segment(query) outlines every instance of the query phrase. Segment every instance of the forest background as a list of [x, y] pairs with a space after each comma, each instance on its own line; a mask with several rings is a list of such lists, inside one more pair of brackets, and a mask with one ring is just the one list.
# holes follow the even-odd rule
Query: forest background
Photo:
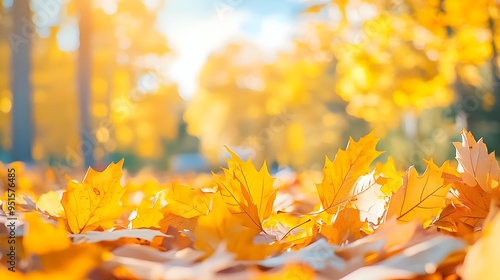
[[385, 135], [379, 146], [392, 155], [399, 169], [414, 165], [423, 172], [425, 159], [432, 157], [439, 163], [455, 156], [451, 142], [460, 140], [460, 131], [466, 127], [477, 137], [484, 137], [490, 151], [500, 148], [500, 88], [499, 67], [500, 23], [498, 2], [490, 0], [469, 2], [464, 0], [391, 1], [387, 0], [326, 1], [202, 0], [84, 1], [75, 0], [25, 1], [3, 0], [0, 12], [0, 162], [18, 161], [54, 168], [56, 176], [92, 166], [101, 171], [109, 162], [125, 158], [125, 168], [134, 173], [147, 166], [165, 172], [208, 171], [224, 163], [225, 144], [245, 159], [248, 155], [258, 167], [265, 159], [273, 171], [289, 166], [297, 170], [321, 169], [325, 154], [331, 157], [352, 136], [356, 139], [374, 129]]

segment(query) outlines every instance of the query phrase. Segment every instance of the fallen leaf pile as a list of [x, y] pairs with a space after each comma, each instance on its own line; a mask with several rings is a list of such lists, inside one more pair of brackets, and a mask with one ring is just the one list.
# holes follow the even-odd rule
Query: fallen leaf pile
[[[0, 166], [2, 193], [0, 219], [0, 279], [418, 279], [495, 279], [499, 262], [496, 254], [500, 251], [500, 215], [499, 168], [494, 153], [489, 153], [482, 139], [476, 141], [470, 132], [462, 131], [462, 142], [454, 143], [457, 161], [437, 165], [431, 160], [427, 161], [427, 169], [420, 176], [413, 166], [404, 172], [397, 170], [391, 157], [385, 162], [374, 162], [382, 152], [375, 150], [378, 141], [373, 132], [356, 141], [350, 139], [346, 149], [338, 151], [333, 160], [326, 158], [322, 174], [279, 172], [271, 176], [265, 163], [259, 170], [250, 160], [244, 161], [228, 149], [227, 167], [210, 176], [202, 174], [163, 182], [150, 178], [140, 181], [122, 175], [123, 160], [111, 164], [101, 173], [90, 168], [82, 181], [68, 179], [67, 185], [59, 189], [49, 173], [35, 176], [20, 163]], [[17, 169], [15, 242], [16, 246], [16, 272], [8, 271], [8, 257], [13, 232], [8, 227], [8, 171], [9, 167]], [[46, 178], [49, 190], [40, 192], [35, 179]]]

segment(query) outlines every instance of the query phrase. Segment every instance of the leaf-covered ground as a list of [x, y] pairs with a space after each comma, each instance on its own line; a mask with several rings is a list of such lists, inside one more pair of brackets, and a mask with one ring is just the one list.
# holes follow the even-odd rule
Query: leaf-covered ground
[[[67, 185], [59, 186], [50, 171], [29, 170], [20, 162], [0, 166], [2, 193], [0, 220], [1, 279], [366, 279], [494, 279], [497, 275], [500, 246], [499, 183], [499, 168], [493, 152], [489, 154], [482, 140], [476, 141], [470, 132], [462, 131], [462, 142], [455, 143], [456, 161], [446, 162], [439, 166], [429, 159], [425, 173], [419, 174], [413, 166], [404, 171], [397, 170], [391, 158], [384, 162], [375, 162], [382, 152], [375, 150], [379, 139], [371, 133], [356, 141], [350, 140], [345, 150], [339, 150], [333, 160], [326, 158], [322, 175], [311, 172], [269, 174], [266, 164], [258, 170], [250, 160], [244, 161], [231, 151], [226, 167], [210, 175], [185, 176], [159, 182], [151, 176], [132, 178], [122, 174], [123, 160], [111, 164], [101, 173], [90, 168], [84, 178], [68, 178]], [[15, 251], [15, 273], [10, 262]]]

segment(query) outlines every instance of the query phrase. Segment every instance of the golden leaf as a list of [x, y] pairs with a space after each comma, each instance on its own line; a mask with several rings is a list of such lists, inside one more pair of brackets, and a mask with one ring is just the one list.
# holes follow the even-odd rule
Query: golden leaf
[[322, 183], [316, 185], [319, 197], [324, 210], [331, 214], [336, 213], [336, 206], [347, 201], [352, 197], [351, 193], [354, 186], [359, 177], [368, 173], [368, 169], [373, 160], [379, 156], [382, 152], [375, 150], [379, 139], [374, 137], [374, 132], [371, 133], [361, 138], [357, 143], [350, 138], [346, 151], [339, 149], [333, 161], [330, 161], [327, 156], [323, 172], [323, 179]]
[[381, 191], [386, 195], [390, 195], [397, 192], [401, 185], [402, 181], [402, 177], [400, 173], [396, 168], [393, 158], [389, 156], [385, 164], [377, 163], [376, 170], [379, 171], [380, 175], [379, 179], [376, 181], [381, 181], [380, 184], [382, 184]]
[[164, 211], [169, 212], [182, 217], [189, 218], [193, 218], [202, 215], [207, 215], [211, 208], [212, 200], [213, 193], [204, 192], [200, 189], [196, 189], [181, 185], [173, 181], [172, 188], [166, 194], [166, 199], [168, 204], [164, 207]]
[[65, 214], [64, 209], [61, 203], [61, 191], [50, 191], [41, 195], [40, 195], [39, 199], [38, 199], [36, 204], [38, 209], [39, 209], [43, 212], [45, 212], [54, 217], [57, 217], [66, 218]]
[[195, 248], [207, 252], [207, 255], [214, 253], [221, 244], [225, 244], [228, 251], [235, 253], [238, 259], [264, 259], [277, 250], [282, 246], [278, 242], [274, 242], [274, 236], [263, 234], [269, 237], [269, 242], [255, 242], [255, 238], [262, 230], [251, 227], [247, 227], [243, 225], [241, 219], [230, 211], [221, 194], [217, 193], [214, 197], [214, 206], [208, 215], [199, 217], [197, 225], [194, 231], [195, 242], [194, 244]]
[[25, 213], [25, 219], [28, 224], [28, 227], [26, 235], [23, 239], [23, 245], [27, 253], [39, 255], [60, 251], [68, 248], [71, 246], [71, 242], [64, 227], [60, 225], [57, 227], [44, 221], [42, 217], [37, 213]]
[[444, 181], [441, 177], [442, 169], [434, 164], [432, 160], [427, 162], [427, 168], [423, 175], [419, 177], [417, 172], [413, 166], [410, 167], [403, 178], [403, 186], [391, 198], [388, 211], [388, 218], [395, 215], [398, 221], [403, 222], [410, 222], [414, 220], [418, 220], [422, 222], [426, 222], [438, 216], [441, 211], [445, 206], [445, 198], [451, 185], [445, 185]]
[[362, 229], [367, 225], [360, 220], [360, 214], [359, 210], [351, 208], [344, 208], [336, 215], [334, 223], [330, 225], [326, 225], [321, 227], [321, 234], [325, 236], [331, 244], [341, 245], [346, 242], [350, 243], [356, 240], [361, 238], [366, 235]]
[[265, 162], [258, 172], [250, 160], [244, 162], [233, 152], [228, 147], [228, 150], [231, 155], [231, 159], [226, 159], [229, 168], [224, 170], [224, 176], [213, 174], [218, 185], [222, 195], [231, 212], [241, 218], [243, 225], [254, 229], [263, 230], [262, 224], [271, 214], [274, 201], [276, 197], [276, 193], [273, 187], [274, 178], [272, 178], [268, 172]]
[[158, 200], [158, 198], [154, 198], [153, 201], [146, 199], [143, 200], [136, 210], [137, 216], [131, 220], [131, 224], [132, 228], [159, 228], [161, 227], [159, 223], [164, 217], [161, 211], [161, 204]]
[[120, 206], [120, 200], [126, 189], [120, 185], [121, 171], [123, 163], [123, 159], [116, 164], [112, 163], [102, 172], [95, 171], [91, 168], [89, 168], [83, 182], [79, 183], [73, 180], [69, 181], [67, 190], [63, 195], [61, 202], [65, 211], [69, 228], [72, 233], [83, 233], [100, 227], [107, 229], [113, 227], [114, 223], [122, 214], [122, 206]]

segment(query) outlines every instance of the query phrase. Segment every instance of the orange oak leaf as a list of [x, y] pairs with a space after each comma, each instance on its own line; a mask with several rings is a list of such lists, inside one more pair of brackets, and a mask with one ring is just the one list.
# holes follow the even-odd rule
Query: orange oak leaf
[[414, 220], [418, 220], [422, 222], [427, 222], [437, 217], [445, 206], [445, 198], [450, 188], [450, 184], [445, 184], [442, 178], [442, 167], [436, 166], [431, 159], [427, 164], [427, 168], [423, 175], [419, 177], [417, 172], [413, 166], [410, 167], [403, 178], [403, 186], [391, 197], [388, 212], [387, 218], [395, 215], [398, 221], [403, 222], [410, 222]]
[[495, 156], [495, 152], [488, 153], [486, 145], [483, 142], [482, 138], [476, 142], [471, 132], [463, 130], [461, 134], [462, 138], [462, 142], [454, 142], [453, 144], [456, 149], [456, 158], [459, 164], [457, 169], [461, 175], [464, 182], [471, 187], [478, 185], [486, 192], [491, 192], [491, 188], [497, 188], [499, 179], [500, 171]]
[[326, 156], [325, 165], [323, 171], [323, 180], [320, 184], [316, 184], [319, 197], [324, 210], [331, 214], [335, 213], [338, 205], [347, 201], [352, 197], [352, 191], [356, 182], [360, 176], [367, 174], [370, 165], [382, 152], [375, 150], [379, 139], [374, 137], [374, 132], [370, 133], [356, 142], [350, 137], [346, 151], [339, 149], [333, 161], [330, 161]]
[[274, 201], [276, 197], [276, 193], [273, 187], [274, 178], [271, 177], [267, 169], [265, 162], [258, 172], [250, 160], [243, 161], [233, 152], [228, 148], [231, 158], [226, 160], [228, 164], [228, 169], [223, 168], [224, 176], [214, 174], [215, 179], [223, 197], [231, 212], [241, 218], [244, 226], [263, 231], [262, 223], [271, 215]]
[[120, 200], [126, 189], [120, 185], [120, 180], [122, 172], [123, 159], [116, 163], [111, 163], [102, 173], [89, 168], [83, 182], [80, 183], [73, 180], [69, 180], [67, 190], [63, 195], [61, 202], [65, 211], [69, 228], [72, 233], [83, 233], [101, 227], [106, 230], [113, 227], [115, 221], [121, 216], [123, 207], [120, 204]]

